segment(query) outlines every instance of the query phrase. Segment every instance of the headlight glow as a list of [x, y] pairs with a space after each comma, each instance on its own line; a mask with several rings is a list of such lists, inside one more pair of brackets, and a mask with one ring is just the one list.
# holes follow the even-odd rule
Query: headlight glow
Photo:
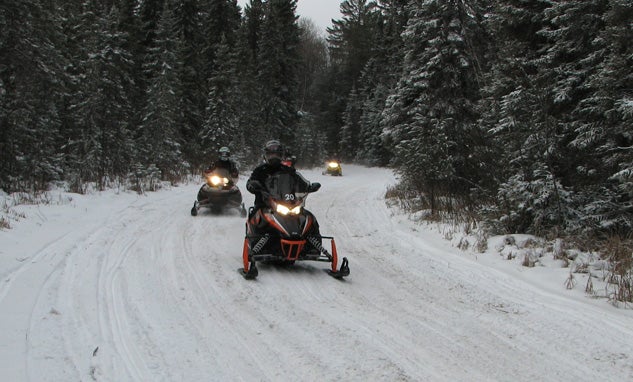
[[279, 204], [277, 204], [276, 209], [277, 212], [283, 215], [287, 215], [290, 211], [291, 210], [287, 207], [283, 205]]
[[215, 186], [224, 185], [228, 184], [229, 181], [228, 178], [223, 178], [216, 175], [214, 175], [210, 177], [210, 180], [211, 184]]
[[282, 215], [286, 215], [290, 214], [297, 215], [301, 213], [301, 207], [300, 205], [295, 207], [291, 209], [286, 206], [281, 204], [277, 204], [276, 207], [276, 212], [280, 213]]
[[340, 165], [336, 162], [331, 162], [327, 165], [331, 168], [336, 168]]

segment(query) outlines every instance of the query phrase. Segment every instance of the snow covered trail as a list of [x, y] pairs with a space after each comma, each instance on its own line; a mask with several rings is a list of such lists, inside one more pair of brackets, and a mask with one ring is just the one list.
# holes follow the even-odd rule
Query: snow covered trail
[[[247, 282], [239, 274], [245, 221], [236, 213], [217, 217], [202, 210], [196, 218], [189, 215], [199, 185], [184, 186], [144, 196], [129, 194], [76, 197], [71, 205], [23, 207], [28, 218], [0, 235], [0, 381], [375, 381], [621, 381], [633, 379], [633, 312], [583, 297], [581, 291], [566, 291], [561, 283], [559, 292], [533, 282], [529, 275], [516, 276], [516, 270], [491, 265], [495, 262], [477, 260], [494, 254], [467, 254], [449, 246], [438, 234], [385, 207], [385, 189], [394, 182], [390, 170], [344, 165], [344, 177], [324, 177], [319, 170], [302, 171], [305, 177], [324, 186], [308, 198], [307, 206], [319, 220], [322, 234], [335, 236], [339, 257], [348, 256], [352, 275], [343, 282], [326, 275], [327, 263], [300, 262], [288, 269], [259, 264], [259, 279]], [[252, 201], [241, 179], [240, 185], [248, 206]]]

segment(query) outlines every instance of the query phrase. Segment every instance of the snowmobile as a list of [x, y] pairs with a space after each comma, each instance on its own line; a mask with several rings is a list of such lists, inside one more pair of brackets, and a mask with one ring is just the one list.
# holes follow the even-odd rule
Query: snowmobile
[[[339, 262], [334, 238], [330, 236], [323, 236], [319, 233], [315, 233], [313, 227], [317, 225], [313, 215], [305, 211], [305, 203], [308, 193], [317, 191], [321, 185], [317, 183], [312, 183], [305, 192], [295, 192], [294, 180], [290, 174], [278, 174], [269, 178], [266, 183], [267, 194], [267, 206], [256, 211], [252, 207], [246, 223], [246, 233], [242, 251], [243, 265], [239, 270], [244, 278], [251, 280], [258, 276], [257, 262], [269, 263], [285, 266], [293, 265], [297, 261], [314, 261], [331, 263], [330, 269], [326, 271], [335, 278], [342, 279], [350, 274], [347, 257], [342, 259], [340, 269], [336, 270]], [[322, 246], [323, 239], [330, 240], [330, 252]]]
[[323, 175], [342, 176], [342, 170], [340, 162], [335, 160], [334, 160], [327, 162], [327, 166], [325, 171], [322, 172], [322, 176]]
[[210, 209], [215, 213], [221, 213], [226, 209], [237, 209], [242, 217], [246, 217], [246, 210], [242, 198], [241, 192], [230, 175], [228, 170], [223, 168], [218, 168], [209, 172], [205, 172], [205, 182], [200, 189], [197, 195], [197, 199], [194, 204], [191, 210], [191, 215], [196, 216], [200, 208], [205, 207]]

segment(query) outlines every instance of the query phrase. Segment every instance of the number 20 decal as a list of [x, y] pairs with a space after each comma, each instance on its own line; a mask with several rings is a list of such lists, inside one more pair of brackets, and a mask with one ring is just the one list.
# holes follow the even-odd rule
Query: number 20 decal
[[293, 194], [285, 194], [284, 196], [284, 200], [289, 201], [294, 201], [295, 199], [295, 195]]

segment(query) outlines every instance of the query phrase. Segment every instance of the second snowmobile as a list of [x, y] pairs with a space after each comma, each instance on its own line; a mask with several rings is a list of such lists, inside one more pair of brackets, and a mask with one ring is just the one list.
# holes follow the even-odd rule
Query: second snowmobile
[[215, 213], [221, 213], [227, 209], [237, 209], [242, 217], [246, 217], [246, 212], [241, 193], [235, 182], [231, 177], [228, 170], [224, 168], [216, 168], [215, 170], [205, 173], [205, 182], [200, 189], [197, 195], [197, 198], [191, 210], [191, 215], [196, 217], [199, 209], [203, 207], [208, 208]]

